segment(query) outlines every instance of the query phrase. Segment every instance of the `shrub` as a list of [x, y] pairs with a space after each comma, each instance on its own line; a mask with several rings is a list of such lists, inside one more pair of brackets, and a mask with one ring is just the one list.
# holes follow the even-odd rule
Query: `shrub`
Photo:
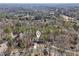
[[12, 28], [10, 27], [6, 27], [4, 30], [4, 32], [9, 33], [13, 32], [12, 31]]

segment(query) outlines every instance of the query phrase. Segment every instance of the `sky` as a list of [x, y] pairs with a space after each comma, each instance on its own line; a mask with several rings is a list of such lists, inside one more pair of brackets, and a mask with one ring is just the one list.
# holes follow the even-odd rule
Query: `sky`
[[79, 0], [0, 0], [0, 3], [79, 3]]

